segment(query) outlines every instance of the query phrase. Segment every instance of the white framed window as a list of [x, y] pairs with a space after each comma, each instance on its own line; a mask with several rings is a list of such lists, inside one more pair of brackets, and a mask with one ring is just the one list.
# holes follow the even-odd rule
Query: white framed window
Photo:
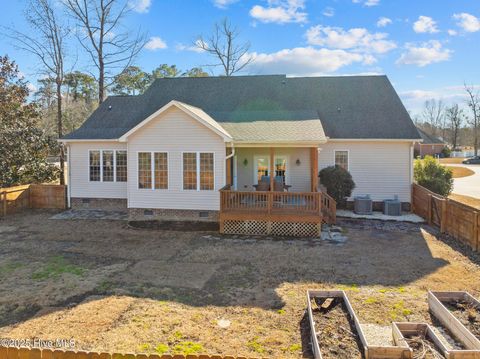
[[138, 158], [138, 189], [168, 189], [168, 152], [138, 152], [137, 156]]
[[334, 155], [334, 164], [339, 166], [343, 168], [348, 171], [349, 171], [349, 151], [347, 150], [335, 150]]
[[138, 189], [152, 189], [152, 169], [151, 156], [151, 152], [138, 152]]
[[114, 151], [110, 150], [106, 150], [102, 151], [102, 181], [105, 182], [113, 182], [114, 180]]
[[101, 181], [101, 151], [96, 150], [93, 150], [89, 151], [89, 181], [95, 182], [97, 181]]
[[89, 182], [127, 182], [127, 150], [116, 150], [106, 149], [104, 150], [89, 150]]
[[183, 184], [183, 190], [213, 191], [215, 187], [215, 167], [214, 152], [182, 152]]
[[154, 189], [168, 189], [168, 153], [164, 152], [157, 152], [153, 154], [154, 156]]
[[119, 182], [127, 182], [127, 151], [123, 150], [117, 150], [116, 153], [115, 163], [116, 177], [116, 181]]

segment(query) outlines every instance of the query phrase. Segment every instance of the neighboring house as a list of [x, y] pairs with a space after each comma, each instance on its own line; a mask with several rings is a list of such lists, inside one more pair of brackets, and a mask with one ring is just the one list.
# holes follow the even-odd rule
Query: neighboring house
[[414, 147], [416, 156], [417, 155], [422, 158], [428, 155], [434, 156], [441, 154], [446, 145], [442, 140], [437, 137], [428, 134], [424, 131], [419, 128], [417, 128], [420, 136], [423, 141], [421, 142], [416, 142]]
[[[337, 164], [349, 170], [356, 184], [354, 194], [368, 194], [377, 202], [397, 195], [408, 209], [410, 200], [412, 179], [413, 145], [420, 137], [401, 101], [386, 76], [288, 78], [284, 75], [157, 79], [142, 96], [110, 96], [80, 128], [62, 139], [69, 149], [69, 200], [73, 208], [128, 208], [131, 218], [153, 218], [220, 220], [221, 230], [227, 232], [269, 233], [306, 235], [318, 232], [320, 223], [331, 215], [334, 203], [327, 195], [318, 192], [318, 169]], [[278, 190], [281, 182], [289, 192], [265, 192], [267, 188]], [[261, 181], [269, 183], [261, 190], [263, 185], [255, 188]]]

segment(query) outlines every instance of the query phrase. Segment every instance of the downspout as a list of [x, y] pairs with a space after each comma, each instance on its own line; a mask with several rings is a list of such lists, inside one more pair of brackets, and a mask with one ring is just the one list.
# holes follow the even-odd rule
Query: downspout
[[68, 177], [67, 190], [67, 207], [70, 208], [71, 208], [71, 146], [69, 145], [67, 145], [67, 154], [68, 158], [67, 165], [68, 166], [67, 170], [68, 174], [67, 179]]

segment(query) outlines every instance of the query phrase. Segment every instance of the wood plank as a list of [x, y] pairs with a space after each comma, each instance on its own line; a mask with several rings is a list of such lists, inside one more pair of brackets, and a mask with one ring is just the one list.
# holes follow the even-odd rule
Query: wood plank
[[[450, 332], [469, 350], [480, 350], [480, 340], [473, 335], [450, 311], [446, 308], [437, 296], [437, 292], [428, 291], [428, 299], [429, 309]], [[438, 294], [444, 301], [449, 299], [454, 300], [458, 300], [458, 296], [459, 292], [453, 292], [451, 298], [448, 298], [446, 292], [442, 292]]]

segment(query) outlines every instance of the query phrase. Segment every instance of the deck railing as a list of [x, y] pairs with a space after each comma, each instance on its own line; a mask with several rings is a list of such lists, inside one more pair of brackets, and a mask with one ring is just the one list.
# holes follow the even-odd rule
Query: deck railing
[[230, 186], [226, 186], [220, 190], [221, 195], [220, 212], [223, 213], [233, 212], [240, 213], [256, 213], [266, 215], [287, 214], [291, 216], [316, 215], [323, 218], [326, 223], [335, 223], [336, 202], [325, 193], [319, 192], [282, 192], [260, 191], [252, 192], [231, 190]]

